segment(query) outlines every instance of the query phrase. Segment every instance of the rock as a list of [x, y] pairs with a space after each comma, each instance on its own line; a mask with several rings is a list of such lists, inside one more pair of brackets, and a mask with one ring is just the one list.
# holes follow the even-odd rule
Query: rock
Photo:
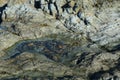
[[9, 1], [6, 0], [2, 1], [4, 0], [0, 0], [0, 7], [7, 3]]
[[53, 3], [49, 3], [51, 4], [48, 4], [49, 14], [52, 15], [53, 15], [53, 11], [54, 12], [56, 13], [56, 9]]
[[55, 80], [59, 79], [64, 80], [64, 79], [75, 80], [88, 80], [114, 79], [116, 80], [120, 78], [119, 64], [120, 52], [120, 23], [119, 25], [120, 19], [119, 0], [61, 0], [13, 0], [5, 1], [1, 0], [0, 3], [0, 80], [12, 79], [29, 80], [35, 80], [39, 79], [42, 80], [46, 79]]
[[[6, 76], [4, 76], [4, 73], [1, 73], [0, 72], [1, 79], [7, 79], [10, 77], [6, 78], [7, 74], [8, 75], [14, 78], [15, 78], [15, 76], [11, 76], [13, 75], [9, 74], [7, 70], [11, 68], [12, 74], [17, 74], [16, 75], [17, 78], [22, 79], [24, 78], [21, 76], [29, 76], [31, 78], [38, 77], [38, 79], [43, 78], [49, 78], [49, 76], [56, 78], [58, 77], [54, 77], [55, 76], [59, 76], [60, 78], [60, 76], [64, 76], [64, 71], [70, 72], [69, 73], [69, 75], [72, 75], [72, 69], [71, 71], [68, 67], [61, 65], [52, 63], [52, 61], [48, 60], [48, 59], [41, 55], [35, 55], [34, 53], [34, 55], [30, 53], [24, 53], [18, 57], [17, 58], [13, 60], [9, 60], [7, 64], [6, 63], [6, 67], [8, 64], [9, 66], [5, 68], [4, 66], [4, 69], [1, 65], [1, 70], [0, 70], [1, 72], [3, 71], [5, 72]], [[31, 72], [33, 73], [31, 76]], [[5, 66], [5, 64], [2, 65]], [[3, 62], [2, 60], [1, 63]], [[54, 76], [52, 75], [54, 74]], [[17, 71], [14, 71], [15, 70]], [[58, 72], [60, 73], [57, 73]]]
[[23, 41], [19, 43], [14, 45], [11, 50], [11, 48], [10, 48], [7, 50], [5, 50], [7, 56], [5, 56], [4, 60], [5, 58], [5, 60], [14, 58], [19, 55], [23, 53], [24, 52], [34, 52], [45, 55], [46, 57], [56, 62], [63, 62], [64, 63], [62, 59], [64, 57], [68, 58], [66, 57], [68, 56], [67, 45], [63, 45], [65, 44], [59, 41], [51, 40], [47, 40], [49, 41]]
[[16, 0], [9, 0], [8, 5], [8, 6], [12, 6], [17, 4], [21, 5], [22, 4], [32, 4], [30, 5], [34, 6], [34, 0], [18, 0], [20, 1]]
[[[32, 10], [30, 7], [28, 9], [28, 5], [14, 5], [17, 7], [11, 7], [7, 8], [4, 12], [4, 13], [3, 17], [5, 15], [5, 18], [2, 18], [5, 20], [3, 21], [15, 20], [13, 21], [22, 20], [23, 21], [24, 20], [24, 22], [30, 20], [32, 18], [33, 14], [31, 14]], [[33, 13], [34, 13], [34, 12], [33, 11]], [[10, 14], [9, 15], [9, 13], [10, 13]], [[28, 17], [29, 17], [29, 18], [28, 19]], [[24, 18], [25, 19], [23, 19], [23, 18]]]
[[44, 1], [46, 0], [40, 0], [41, 5], [41, 9], [44, 10], [46, 2]]

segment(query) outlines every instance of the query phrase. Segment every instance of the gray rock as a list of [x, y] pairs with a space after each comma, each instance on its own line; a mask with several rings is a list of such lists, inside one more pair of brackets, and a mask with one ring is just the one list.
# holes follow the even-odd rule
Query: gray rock
[[[120, 74], [119, 68], [120, 48], [120, 19], [119, 0], [74, 0], [34, 0], [9, 0], [8, 2], [2, 0], [0, 3], [2, 6], [7, 2], [8, 7], [4, 8], [0, 17], [3, 22], [0, 25], [0, 80], [13, 79], [20, 79], [24, 80], [41, 79], [41, 80], [48, 79], [54, 80], [60, 79], [65, 80], [63, 79], [82, 80], [89, 80], [87, 79], [93, 80], [112, 79], [119, 80]], [[31, 40], [30, 39], [38, 41], [46, 41], [41, 45], [37, 44], [37, 47], [32, 44], [28, 45], [27, 41]], [[65, 48], [62, 46], [56, 47], [58, 44], [54, 42], [49, 42], [50, 39], [64, 42], [66, 46]], [[19, 44], [21, 40], [27, 44], [21, 46], [22, 42], [19, 46], [14, 46]], [[3, 60], [3, 56], [7, 56], [8, 60]], [[48, 41], [48, 44], [45, 42]], [[15, 35], [19, 33], [19, 35]]]

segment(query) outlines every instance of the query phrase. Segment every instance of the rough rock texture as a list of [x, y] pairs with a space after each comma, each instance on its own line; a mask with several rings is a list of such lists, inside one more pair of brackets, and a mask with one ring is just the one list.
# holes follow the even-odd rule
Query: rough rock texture
[[47, 80], [104, 80], [119, 80], [120, 78], [120, 32], [120, 0], [0, 0], [0, 80]]

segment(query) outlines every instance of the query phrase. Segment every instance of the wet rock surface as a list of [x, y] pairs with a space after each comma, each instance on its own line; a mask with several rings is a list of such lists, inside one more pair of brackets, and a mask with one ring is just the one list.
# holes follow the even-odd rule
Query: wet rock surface
[[119, 7], [120, 1], [118, 0], [0, 0], [0, 80], [119, 80], [120, 78], [119, 60], [120, 58], [120, 5]]

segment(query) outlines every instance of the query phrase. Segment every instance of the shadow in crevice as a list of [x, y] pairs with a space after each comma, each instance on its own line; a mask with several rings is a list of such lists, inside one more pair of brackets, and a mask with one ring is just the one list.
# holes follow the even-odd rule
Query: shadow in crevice
[[67, 3], [65, 4], [61, 7], [63, 12], [66, 10], [68, 13], [68, 10], [67, 9], [72, 7], [68, 4], [70, 3]]
[[48, 5], [48, 7], [50, 15], [54, 15], [53, 14], [51, 7], [51, 2], [49, 2]]
[[54, 4], [54, 5], [57, 11], [57, 15], [59, 15], [59, 10], [57, 5], [55, 1]]
[[6, 4], [1, 7], [0, 8], [0, 24], [1, 24], [3, 20], [2, 21], [2, 16], [3, 12], [7, 6], [7, 4]]
[[41, 2], [39, 1], [34, 0], [34, 7], [37, 9], [41, 8]]
[[120, 51], [120, 44], [117, 45], [112, 48], [112, 50], [108, 50], [108, 52], [111, 52]]

